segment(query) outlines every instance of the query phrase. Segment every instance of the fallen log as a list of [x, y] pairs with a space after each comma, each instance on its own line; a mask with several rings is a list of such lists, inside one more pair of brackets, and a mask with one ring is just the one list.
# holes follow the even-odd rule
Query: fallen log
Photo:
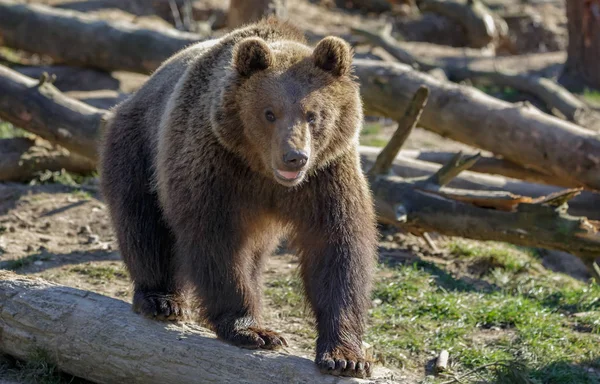
[[0, 181], [16, 181], [23, 182], [28, 181], [36, 177], [40, 173], [48, 171], [54, 172], [63, 170], [78, 174], [88, 174], [96, 170], [95, 163], [85, 157], [70, 153], [62, 148], [53, 148], [47, 143], [42, 143], [41, 140], [37, 140], [21, 137], [22, 138], [0, 139]]
[[[536, 198], [557, 193], [565, 189], [556, 186], [544, 185], [509, 178], [478, 173], [468, 170], [462, 172], [449, 183], [449, 187], [479, 191], [504, 191], [515, 195], [532, 197]], [[392, 170], [395, 175], [408, 179], [429, 177], [436, 173], [440, 168], [438, 164], [412, 158], [409, 151], [407, 158], [402, 150], [395, 158], [392, 165]], [[596, 209], [600, 204], [600, 194], [584, 190], [570, 201], [568, 212], [575, 216], [585, 216], [594, 220], [600, 220], [600, 210]], [[375, 147], [359, 146], [363, 169], [370, 169], [381, 152], [381, 148]], [[473, 167], [477, 166], [476, 162]]]
[[[40, 87], [35, 81], [0, 66], [0, 90], [7, 89], [14, 92], [16, 81], [16, 97], [10, 92], [0, 92], [0, 117], [9, 116], [16, 125], [29, 130], [60, 145], [67, 144], [76, 152], [95, 162], [97, 158], [96, 142], [102, 129], [105, 120], [110, 118], [110, 112], [93, 108], [68, 98], [50, 84], [43, 83], [50, 88], [42, 88], [43, 92], [39, 91]], [[475, 216], [468, 221], [474, 226], [469, 231], [460, 232], [465, 236], [477, 239], [513, 241], [517, 244], [529, 245], [545, 248], [563, 250], [568, 246], [579, 245], [582, 250], [577, 255], [587, 257], [589, 249], [586, 239], [573, 239], [568, 236], [575, 236], [575, 232], [569, 234], [559, 242], [548, 241], [549, 234], [540, 232], [544, 228], [536, 229], [535, 222], [526, 222], [524, 229], [526, 235], [512, 236], [505, 236], [487, 230], [483, 222], [481, 226], [475, 225], [479, 220], [486, 221], [484, 213], [476, 211]], [[380, 195], [375, 194], [378, 204], [390, 205], [399, 204], [405, 200], [387, 201], [390, 197], [403, 199], [412, 197], [403, 192], [412, 183], [393, 179], [382, 181], [380, 175], [373, 180], [373, 188], [385, 191], [398, 183], [400, 192], [386, 192]], [[442, 209], [440, 216], [449, 215], [462, 204], [467, 204], [478, 209], [483, 209], [471, 204], [462, 202], [450, 196], [445, 198], [449, 202], [445, 206], [438, 202], [432, 205]], [[436, 227], [432, 223], [427, 224], [430, 231], [435, 227], [435, 231], [443, 234], [458, 235], [461, 225], [445, 228], [448, 223], [442, 220], [443, 224]], [[407, 124], [400, 127], [409, 128], [417, 123], [411, 119], [426, 115], [426, 110], [416, 110], [404, 118], [404, 112], [399, 115], [398, 121], [406, 120]], [[567, 224], [576, 219], [587, 220], [582, 218], [567, 219], [561, 216], [547, 216], [547, 226]], [[19, 100], [27, 93], [34, 93], [25, 100], [32, 98], [37, 101], [33, 107], [25, 108], [18, 104], [12, 105], [13, 99]], [[415, 188], [414, 193], [419, 203], [423, 202], [429, 204], [428, 199], [433, 199], [431, 192], [422, 198], [423, 192]], [[68, 122], [69, 135], [54, 136], [55, 130]], [[392, 151], [385, 151], [388, 165], [390, 160], [395, 159], [399, 148], [395, 148], [396, 154]], [[522, 225], [520, 221], [505, 222], [505, 225]], [[18, 109], [8, 113], [5, 105], [10, 105]], [[49, 119], [58, 123], [47, 126], [43, 125]], [[391, 144], [402, 143], [403, 134]], [[383, 214], [380, 219], [387, 221], [387, 217]], [[527, 218], [517, 215], [515, 220]], [[12, 87], [1, 87], [6, 82]], [[88, 110], [82, 110], [80, 104], [84, 105]], [[63, 136], [74, 139], [66, 141]], [[95, 112], [90, 117], [89, 110]], [[69, 105], [77, 107], [72, 109], [68, 108]], [[20, 126], [18, 122], [28, 123]], [[35, 124], [28, 124], [32, 121], [38, 122]], [[29, 83], [29, 88], [22, 85]], [[463, 195], [470, 195], [465, 191]], [[545, 186], [541, 188], [553, 188]]]
[[40, 78], [44, 72], [56, 76], [56, 81], [52, 82], [61, 92], [74, 91], [118, 90], [120, 87], [120, 81], [107, 72], [86, 68], [81, 68], [69, 66], [58, 65], [54, 66], [20, 66], [12, 67], [12, 69], [28, 77], [35, 78]]
[[27, 130], [49, 141], [93, 160], [97, 158], [97, 144], [102, 126], [110, 114], [105, 110], [100, 110], [66, 96], [51, 84], [52, 78], [46, 75], [41, 77], [39, 81], [24, 76], [0, 64], [0, 119], [10, 122], [16, 126]]
[[360, 28], [352, 28], [353, 33], [366, 38], [369, 43], [382, 48], [400, 62], [410, 65], [425, 72], [437, 69], [444, 71], [447, 78], [455, 82], [463, 81], [468, 79], [479, 84], [509, 87], [522, 92], [531, 94], [545, 103], [549, 110], [563, 116], [567, 120], [583, 126], [594, 126], [598, 124], [599, 118], [590, 108], [561, 85], [550, 79], [533, 74], [511, 72], [501, 69], [501, 65], [496, 66], [492, 69], [481, 69], [473, 68], [466, 62], [461, 61], [446, 63], [417, 56], [405, 47], [405, 43], [400, 42], [391, 36], [389, 28], [376, 32]]
[[15, 274], [7, 271], [0, 271], [0, 328], [2, 332], [0, 351], [20, 359], [27, 359], [34, 350], [46, 350], [60, 370], [97, 383], [137, 383], [152, 384], [197, 382], [255, 384], [266, 383], [357, 383], [393, 383], [389, 372], [380, 368], [375, 370], [375, 379], [367, 380], [342, 378], [321, 374], [311, 360], [279, 352], [245, 350], [217, 340], [212, 332], [193, 324], [160, 323], [134, 314], [129, 304], [120, 300], [85, 291]]
[[203, 36], [171, 29], [155, 30], [147, 29], [125, 22], [113, 23], [78, 12], [54, 8], [42, 5], [17, 3], [11, 0], [0, 0], [0, 45], [24, 50], [49, 56], [56, 62], [103, 69], [108, 71], [119, 70], [148, 73], [155, 69], [167, 58], [186, 46], [201, 40]]
[[551, 116], [527, 105], [507, 103], [487, 95], [473, 88], [438, 80], [426, 74], [416, 71], [404, 64], [375, 62], [367, 60], [355, 60], [355, 72], [359, 79], [365, 110], [372, 115], [389, 117], [395, 120], [399, 119], [414, 93], [423, 84], [431, 90], [427, 109], [422, 114], [420, 126], [441, 135], [491, 152], [513, 162], [541, 172], [549, 173], [574, 187], [582, 186], [591, 189], [600, 189], [600, 145], [600, 140], [595, 133], [570, 123]]
[[469, 42], [469, 46], [476, 48], [483, 48], [498, 42], [506, 37], [508, 33], [508, 27], [506, 23], [502, 18], [495, 14], [481, 2], [477, 0], [458, 1], [428, 0], [422, 2], [419, 6], [420, 12], [430, 12], [442, 15], [460, 24], [465, 28]]

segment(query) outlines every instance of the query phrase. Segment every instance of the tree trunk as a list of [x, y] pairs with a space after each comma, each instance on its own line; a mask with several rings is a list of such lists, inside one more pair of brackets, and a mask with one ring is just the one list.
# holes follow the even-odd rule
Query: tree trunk
[[588, 87], [600, 90], [600, 72], [599, 68], [600, 54], [600, 0], [566, 0], [569, 38], [568, 57], [561, 80], [569, 87], [578, 88]]
[[[321, 374], [314, 363], [307, 359], [283, 353], [245, 350], [217, 340], [212, 332], [194, 324], [164, 323], [150, 320], [133, 313], [129, 303], [90, 292], [63, 286], [5, 271], [0, 271], [0, 351], [24, 360], [36, 349], [46, 350], [60, 370], [97, 383], [141, 383], [145, 384], [182, 383], [232, 383], [249, 384], [292, 383], [313, 384], [392, 383], [384, 378], [368, 380], [347, 379]], [[375, 376], [390, 375], [383, 368], [375, 371]]]
[[233, 29], [243, 25], [257, 21], [264, 17], [275, 15], [278, 18], [283, 19], [287, 17], [287, 0], [230, 0], [230, 4], [228, 16], [228, 28]]

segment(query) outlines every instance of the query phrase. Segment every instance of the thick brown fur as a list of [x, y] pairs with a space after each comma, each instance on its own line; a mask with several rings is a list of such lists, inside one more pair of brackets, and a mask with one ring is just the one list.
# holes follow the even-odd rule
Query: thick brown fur
[[314, 50], [308, 47], [301, 33], [286, 24], [268, 20], [235, 31], [219, 40], [194, 45], [165, 62], [136, 94], [118, 106], [106, 132], [101, 164], [102, 189], [109, 208], [122, 254], [134, 283], [134, 311], [160, 319], [178, 319], [184, 311], [182, 294], [190, 286], [202, 309], [202, 314], [220, 338], [247, 348], [277, 348], [287, 343], [283, 337], [262, 327], [260, 320], [262, 267], [265, 256], [270, 255], [284, 235], [300, 257], [300, 269], [307, 297], [316, 317], [318, 333], [316, 362], [324, 372], [352, 376], [368, 376], [371, 367], [361, 352], [364, 316], [367, 311], [376, 252], [376, 231], [372, 200], [357, 157], [357, 136], [363, 117], [357, 82], [351, 76], [351, 50], [343, 40], [331, 37], [323, 39]]

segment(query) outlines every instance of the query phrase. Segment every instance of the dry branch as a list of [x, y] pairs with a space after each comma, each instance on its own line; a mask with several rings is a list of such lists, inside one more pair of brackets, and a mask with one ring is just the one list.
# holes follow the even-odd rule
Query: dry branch
[[96, 170], [94, 162], [84, 157], [69, 152], [60, 148], [52, 148], [46, 143], [41, 143], [41, 140], [36, 141], [28, 138], [1, 139], [0, 142], [0, 181], [28, 181], [34, 178], [38, 174], [45, 171], [52, 171], [52, 172], [64, 170], [79, 174], [87, 174]]
[[97, 143], [102, 125], [109, 115], [107, 111], [98, 109], [68, 97], [63, 94], [44, 77], [37, 81], [27, 77], [0, 65], [0, 118], [37, 135], [49, 141], [93, 160], [97, 158]]
[[[564, 189], [554, 186], [537, 184], [514, 179], [477, 173], [469, 171], [464, 171], [449, 183], [449, 187], [474, 191], [501, 191], [519, 196], [528, 196], [534, 198], [551, 195], [559, 192]], [[403, 150], [394, 160], [392, 168], [394, 174], [405, 179], [418, 178], [428, 179], [439, 170], [439, 165], [405, 156]], [[600, 210], [594, 207], [600, 206], [600, 194], [587, 191], [582, 191], [579, 195], [574, 197], [570, 202], [568, 212], [575, 216], [586, 216], [594, 220], [600, 220]], [[363, 169], [370, 169], [374, 163], [382, 148], [362, 146], [359, 148]], [[473, 167], [477, 168], [477, 162]]]
[[370, 183], [376, 202], [379, 219], [383, 222], [418, 232], [436, 232], [451, 236], [459, 236], [473, 239], [503, 241], [518, 245], [560, 250], [574, 254], [590, 265], [600, 252], [600, 229], [596, 223], [585, 218], [572, 216], [566, 213], [567, 206], [556, 207], [543, 201], [523, 202], [514, 200], [503, 209], [498, 209], [502, 198], [493, 199], [488, 196], [489, 204], [476, 204], [474, 199], [461, 201], [455, 197], [474, 192], [472, 191], [456, 191], [445, 194], [440, 190], [429, 187], [426, 181], [407, 180], [396, 176], [370, 176]]
[[244, 350], [215, 339], [211, 332], [192, 324], [162, 323], [146, 319], [133, 313], [128, 303], [90, 292], [54, 284], [38, 279], [21, 276], [5, 271], [0, 271], [0, 328], [2, 332], [0, 351], [25, 360], [36, 349], [46, 350], [61, 370], [97, 383], [184, 383], [188, 382], [265, 384], [278, 382], [293, 383], [392, 383], [387, 379], [360, 380], [341, 378], [320, 374], [312, 361], [297, 356], [274, 352]]
[[[570, 185], [561, 185], [560, 181], [548, 174], [523, 167], [510, 161], [493, 156], [485, 155], [480, 155], [478, 161], [469, 169], [474, 172], [489, 174], [499, 175], [531, 182], [566, 187]], [[399, 154], [404, 157], [411, 158], [442, 165], [448, 163], [455, 155], [454, 153], [437, 151], [405, 150]]]
[[425, 87], [421, 87], [415, 94], [403, 116], [398, 122], [398, 126], [396, 130], [386, 146], [378, 156], [375, 163], [369, 172], [373, 174], [383, 174], [388, 173], [391, 168], [393, 161], [396, 157], [402, 146], [416, 125], [422, 113], [427, 101], [429, 90]]

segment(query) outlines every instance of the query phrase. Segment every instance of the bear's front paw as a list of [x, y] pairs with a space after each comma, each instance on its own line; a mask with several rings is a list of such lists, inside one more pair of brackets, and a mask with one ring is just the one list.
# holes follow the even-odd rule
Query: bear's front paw
[[182, 298], [176, 294], [167, 294], [156, 292], [135, 292], [133, 300], [133, 308], [134, 312], [138, 313], [150, 318], [163, 321], [170, 321], [183, 320], [186, 316], [186, 312]]
[[287, 342], [284, 337], [271, 330], [257, 327], [248, 327], [246, 328], [237, 328], [230, 331], [223, 335], [219, 335], [220, 337], [233, 344], [240, 347], [250, 349], [257, 349], [259, 348], [273, 350], [278, 349], [284, 346], [288, 346]]
[[362, 352], [356, 352], [349, 348], [342, 346], [338, 346], [326, 352], [321, 353], [317, 355], [316, 362], [321, 372], [327, 374], [363, 378], [372, 376], [371, 375], [372, 362], [364, 358]]

